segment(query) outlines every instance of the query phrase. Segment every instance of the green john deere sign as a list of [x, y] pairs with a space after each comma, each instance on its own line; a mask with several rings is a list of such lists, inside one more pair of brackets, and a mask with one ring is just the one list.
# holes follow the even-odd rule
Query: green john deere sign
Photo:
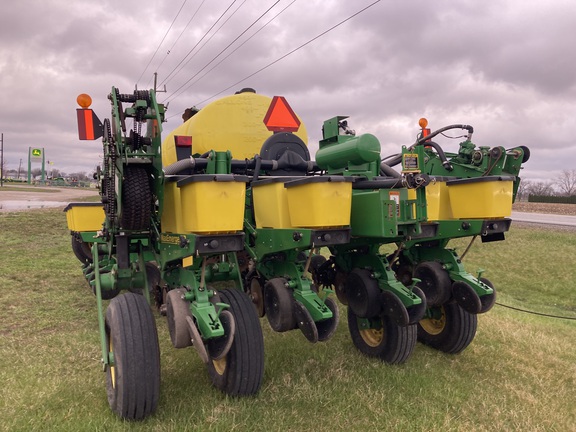
[[31, 155], [34, 157], [41, 157], [42, 155], [42, 149], [34, 148], [31, 151]]

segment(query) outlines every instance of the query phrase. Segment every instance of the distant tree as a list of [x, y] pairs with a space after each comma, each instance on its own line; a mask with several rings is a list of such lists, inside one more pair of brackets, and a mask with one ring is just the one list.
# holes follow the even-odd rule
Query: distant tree
[[530, 188], [532, 184], [531, 180], [526, 180], [522, 179], [519, 184], [519, 186], [517, 192], [517, 198], [518, 200], [522, 200], [526, 199], [529, 193]]
[[77, 179], [79, 181], [88, 181], [89, 179], [89, 178], [85, 172], [80, 172], [78, 173], [71, 173], [68, 177]]
[[40, 168], [35, 168], [31, 170], [31, 174], [34, 180], [36, 177], [41, 176], [42, 172], [42, 169]]
[[571, 170], [563, 170], [558, 178], [554, 180], [554, 185], [556, 185], [562, 195], [570, 196], [576, 194], [576, 168]]
[[541, 182], [532, 182], [528, 185], [526, 190], [529, 195], [546, 196], [554, 195], [554, 191], [553, 184], [548, 182], [539, 181]]

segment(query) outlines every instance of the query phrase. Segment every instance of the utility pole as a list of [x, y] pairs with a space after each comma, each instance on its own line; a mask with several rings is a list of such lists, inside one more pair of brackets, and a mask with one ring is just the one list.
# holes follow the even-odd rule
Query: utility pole
[[4, 157], [3, 159], [4, 154], [3, 143], [4, 145], [3, 138], [3, 133], [1, 133], [0, 138], [0, 149], [1, 153], [0, 158], [0, 187], [4, 186], [3, 185], [4, 167]]

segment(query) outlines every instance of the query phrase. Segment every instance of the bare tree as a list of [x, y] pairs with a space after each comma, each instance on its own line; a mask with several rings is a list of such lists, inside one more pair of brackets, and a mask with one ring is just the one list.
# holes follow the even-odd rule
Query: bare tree
[[530, 180], [526, 180], [522, 179], [519, 184], [517, 192], [517, 198], [518, 200], [522, 200], [526, 199], [531, 187], [532, 183]]
[[546, 196], [554, 195], [553, 183], [548, 182], [539, 181], [541, 182], [530, 182], [529, 186], [527, 186], [527, 191], [529, 195]]
[[554, 182], [554, 186], [555, 184], [563, 195], [570, 196], [576, 194], [576, 168], [571, 170], [562, 170], [561, 174]]

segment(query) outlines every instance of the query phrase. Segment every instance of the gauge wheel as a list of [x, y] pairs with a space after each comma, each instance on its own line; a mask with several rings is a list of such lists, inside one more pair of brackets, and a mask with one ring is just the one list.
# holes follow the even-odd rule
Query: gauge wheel
[[113, 299], [106, 310], [105, 323], [106, 337], [108, 349], [112, 361], [106, 368], [107, 395], [110, 407], [120, 417], [127, 420], [141, 420], [153, 413], [156, 409], [158, 403], [160, 387], [160, 356], [158, 339], [155, 321], [149, 306], [143, 296], [132, 293], [127, 293]]
[[294, 312], [294, 299], [290, 290], [286, 285], [286, 280], [283, 278], [272, 278], [266, 284], [264, 290], [264, 304], [267, 318], [272, 329], [277, 332], [285, 332], [296, 328], [297, 324]]
[[92, 253], [91, 249], [92, 247], [92, 243], [84, 242], [81, 237], [79, 232], [72, 232], [71, 238], [72, 250], [77, 259], [82, 263], [92, 263]]
[[381, 292], [377, 280], [372, 277], [369, 270], [356, 268], [351, 271], [346, 280], [345, 291], [349, 308], [353, 310], [355, 315], [362, 318], [377, 317], [380, 313], [382, 308], [381, 301]]
[[396, 364], [403, 363], [409, 358], [413, 351], [417, 338], [416, 325], [401, 326], [396, 323], [390, 316], [382, 315], [369, 319], [362, 319], [355, 315], [352, 309], [348, 306], [348, 325], [350, 334], [354, 345], [360, 352], [368, 356], [378, 358], [383, 361], [390, 364]]
[[209, 357], [208, 369], [211, 380], [215, 387], [232, 396], [249, 395], [257, 393], [261, 385], [264, 368], [264, 346], [263, 335], [258, 316], [248, 295], [236, 289], [223, 289], [218, 292], [222, 301], [230, 306], [228, 310], [234, 318], [235, 329], [232, 343], [225, 356], [219, 357], [213, 353], [209, 343], [208, 348]]
[[477, 315], [469, 313], [463, 309], [455, 302], [451, 302], [440, 306], [432, 307], [427, 310], [427, 317], [421, 320], [418, 324], [418, 340], [424, 344], [443, 352], [454, 354], [460, 353], [471, 343], [475, 336], [477, 328]]
[[426, 261], [419, 263], [414, 272], [414, 277], [421, 280], [417, 285], [424, 293], [428, 305], [433, 306], [441, 305], [450, 299], [452, 282], [447, 271], [443, 267], [441, 263], [433, 261]]

